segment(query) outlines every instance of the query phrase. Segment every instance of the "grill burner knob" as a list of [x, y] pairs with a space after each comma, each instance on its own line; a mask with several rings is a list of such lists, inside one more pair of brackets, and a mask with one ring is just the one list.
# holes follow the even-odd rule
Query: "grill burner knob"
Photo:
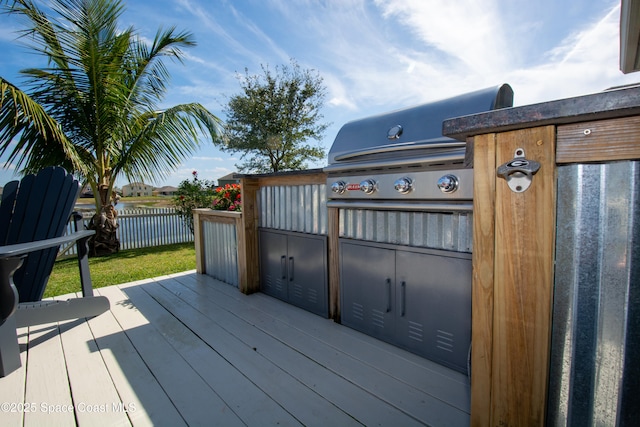
[[342, 194], [345, 192], [346, 188], [346, 183], [343, 181], [336, 181], [338, 182], [334, 182], [331, 186], [331, 189], [333, 193]]
[[368, 179], [363, 181], [360, 183], [360, 190], [364, 192], [366, 194], [372, 194], [375, 190], [375, 181], [371, 180], [372, 179]]
[[395, 181], [394, 186], [395, 190], [402, 194], [406, 194], [410, 192], [413, 188], [413, 184], [412, 179], [407, 177], [403, 177]]
[[458, 178], [454, 175], [448, 174], [450, 175], [445, 175], [440, 178], [437, 183], [438, 188], [444, 193], [452, 193], [457, 190], [459, 186], [459, 182]]

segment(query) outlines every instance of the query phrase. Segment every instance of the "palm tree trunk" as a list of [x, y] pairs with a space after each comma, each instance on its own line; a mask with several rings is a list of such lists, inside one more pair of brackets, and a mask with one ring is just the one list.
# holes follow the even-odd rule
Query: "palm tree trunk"
[[117, 229], [119, 225], [117, 222], [117, 213], [114, 207], [111, 203], [112, 195], [109, 194], [109, 186], [105, 184], [101, 184], [98, 188], [98, 194], [95, 194], [97, 211], [90, 222], [88, 228], [96, 231], [95, 235], [89, 242], [91, 256], [100, 256], [109, 255], [119, 251], [120, 245], [117, 235]]

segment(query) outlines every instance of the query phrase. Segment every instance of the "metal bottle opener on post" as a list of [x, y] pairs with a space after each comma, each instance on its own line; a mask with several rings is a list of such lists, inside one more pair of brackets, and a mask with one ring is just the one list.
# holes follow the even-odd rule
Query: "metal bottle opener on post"
[[518, 147], [515, 151], [514, 159], [499, 166], [497, 170], [497, 175], [505, 179], [510, 189], [514, 192], [520, 193], [526, 191], [532, 182], [533, 176], [540, 168], [540, 163], [535, 161], [526, 159], [524, 149]]

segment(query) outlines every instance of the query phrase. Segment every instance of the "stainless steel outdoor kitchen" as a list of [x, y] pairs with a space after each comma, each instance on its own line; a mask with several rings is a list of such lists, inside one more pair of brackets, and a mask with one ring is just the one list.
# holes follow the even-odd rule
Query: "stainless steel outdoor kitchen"
[[513, 108], [512, 88], [506, 84], [345, 123], [335, 137], [325, 169], [242, 176], [243, 210], [238, 232], [239, 289], [246, 294], [261, 291], [386, 343], [428, 363], [437, 379], [431, 396], [475, 425], [636, 425], [640, 410], [635, 400], [640, 391], [638, 356], [640, 338], [640, 84], [582, 96]]

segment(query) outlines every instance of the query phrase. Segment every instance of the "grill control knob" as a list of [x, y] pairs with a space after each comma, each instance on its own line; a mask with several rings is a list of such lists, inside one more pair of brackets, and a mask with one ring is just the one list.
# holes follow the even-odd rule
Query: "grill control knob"
[[372, 194], [376, 189], [376, 183], [372, 179], [368, 179], [363, 181], [360, 183], [360, 190], [364, 192], [366, 194]]
[[412, 179], [407, 177], [403, 177], [395, 181], [394, 186], [395, 190], [402, 194], [406, 194], [410, 192], [413, 188], [413, 183]]
[[331, 186], [331, 190], [333, 193], [342, 194], [345, 192], [346, 188], [346, 183], [343, 181], [336, 181], [338, 182], [334, 182]]
[[459, 182], [458, 178], [454, 175], [449, 174], [443, 176], [438, 180], [437, 185], [440, 190], [444, 193], [452, 193], [457, 190], [459, 186]]

